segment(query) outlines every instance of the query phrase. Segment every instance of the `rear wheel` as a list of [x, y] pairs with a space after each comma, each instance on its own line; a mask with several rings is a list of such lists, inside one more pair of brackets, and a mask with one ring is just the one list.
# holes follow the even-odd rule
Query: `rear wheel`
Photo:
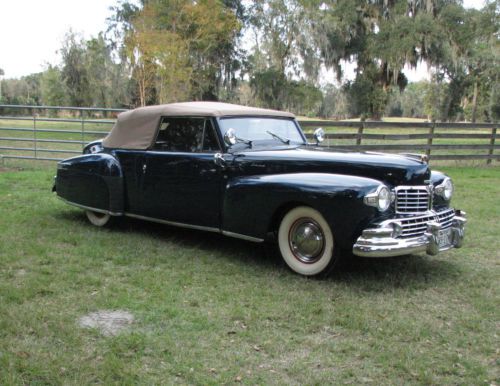
[[97, 226], [101, 227], [109, 224], [111, 220], [111, 216], [109, 214], [86, 210], [86, 215], [90, 223], [96, 226]]
[[312, 208], [304, 206], [300, 206], [289, 211], [283, 218], [280, 225], [278, 233], [278, 243], [281, 254], [285, 262], [295, 272], [305, 276], [324, 275], [330, 272], [338, 259], [335, 246], [334, 238], [330, 227], [322, 215], [316, 210]]

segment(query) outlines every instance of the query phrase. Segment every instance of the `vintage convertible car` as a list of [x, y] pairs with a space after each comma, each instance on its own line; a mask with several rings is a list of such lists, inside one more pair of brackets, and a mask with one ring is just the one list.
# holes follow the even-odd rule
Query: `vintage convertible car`
[[462, 245], [466, 220], [465, 212], [450, 207], [453, 185], [451, 179], [442, 173], [430, 170], [426, 160], [419, 156], [335, 151], [318, 147], [323, 135], [322, 128], [315, 131], [316, 144], [309, 144], [293, 114], [285, 112], [212, 102], [189, 102], [139, 108], [121, 113], [107, 138], [86, 145], [83, 155], [59, 162], [54, 188], [58, 196], [66, 202], [84, 209], [91, 224], [105, 226], [113, 216], [126, 216], [177, 226], [209, 231], [256, 242], [275, 239], [284, 260], [292, 270], [303, 275], [315, 275], [328, 273], [343, 254], [371, 257], [397, 256], [423, 252], [434, 255], [441, 251]]

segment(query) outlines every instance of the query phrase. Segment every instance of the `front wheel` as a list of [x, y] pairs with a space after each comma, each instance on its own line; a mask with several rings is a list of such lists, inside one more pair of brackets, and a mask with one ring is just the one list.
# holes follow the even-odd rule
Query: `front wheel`
[[111, 216], [109, 214], [91, 211], [90, 210], [86, 210], [86, 215], [90, 223], [96, 226], [102, 227], [109, 224], [111, 220]]
[[287, 265], [294, 271], [302, 275], [311, 276], [329, 273], [338, 259], [335, 247], [334, 238], [330, 227], [322, 215], [316, 210], [312, 208], [304, 206], [300, 206], [289, 211], [282, 219], [278, 232], [278, 243], [281, 254]]

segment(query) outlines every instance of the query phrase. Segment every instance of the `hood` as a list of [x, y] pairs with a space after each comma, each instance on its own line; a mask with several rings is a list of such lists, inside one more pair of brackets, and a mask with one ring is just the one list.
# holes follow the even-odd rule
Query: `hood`
[[266, 174], [308, 172], [333, 173], [366, 177], [379, 180], [391, 187], [399, 185], [423, 185], [425, 180], [430, 180], [430, 171], [427, 164], [414, 158], [401, 155], [383, 153], [338, 151], [315, 148], [282, 148], [284, 149], [260, 150], [246, 150], [237, 154], [235, 160], [246, 174]]

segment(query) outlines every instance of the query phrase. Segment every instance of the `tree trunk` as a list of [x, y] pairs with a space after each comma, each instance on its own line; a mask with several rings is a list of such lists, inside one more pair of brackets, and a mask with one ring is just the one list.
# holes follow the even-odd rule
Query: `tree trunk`
[[443, 108], [440, 115], [441, 115], [441, 121], [444, 122], [450, 121], [449, 113], [450, 111], [452, 100], [451, 94], [450, 96], [448, 92]]
[[472, 117], [471, 119], [472, 123], [476, 123], [477, 107], [478, 88], [478, 83], [476, 80], [474, 83], [474, 87], [472, 105]]

